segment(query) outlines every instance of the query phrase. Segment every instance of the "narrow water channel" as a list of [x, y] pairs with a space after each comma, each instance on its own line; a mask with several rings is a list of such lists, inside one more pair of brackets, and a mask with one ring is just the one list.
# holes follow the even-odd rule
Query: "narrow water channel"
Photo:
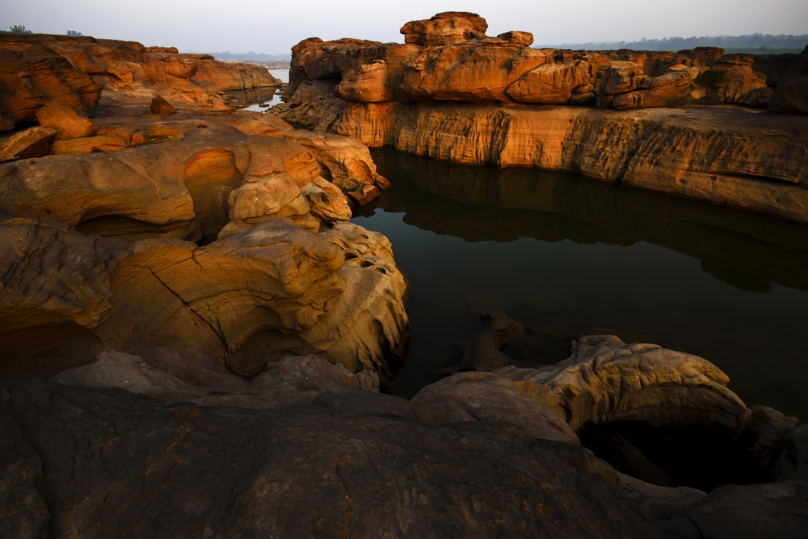
[[476, 312], [481, 308], [499, 309], [525, 326], [526, 332], [505, 350], [512, 358], [552, 364], [566, 357], [568, 341], [579, 334], [613, 333], [633, 342], [651, 342], [704, 357], [718, 366], [731, 377], [730, 387], [749, 405], [762, 404], [808, 420], [808, 398], [804, 392], [808, 378], [808, 228], [746, 213], [583, 179], [573, 175], [528, 169], [505, 169], [452, 165], [385, 149], [372, 152], [380, 171], [393, 185], [355, 217], [355, 223], [388, 236], [398, 262], [412, 284], [407, 306], [412, 326], [411, 350], [392, 390], [405, 398], [443, 375], [461, 356], [456, 344], [483, 327]]

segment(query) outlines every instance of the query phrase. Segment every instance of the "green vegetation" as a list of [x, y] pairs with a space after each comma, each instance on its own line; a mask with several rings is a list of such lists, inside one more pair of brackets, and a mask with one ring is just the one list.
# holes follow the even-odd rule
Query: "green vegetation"
[[706, 88], [715, 89], [722, 84], [728, 81], [726, 70], [718, 69], [711, 69], [702, 73], [695, 78], [695, 83]]
[[66, 35], [75, 37], [82, 36], [83, 34], [79, 32], [72, 30], [68, 30], [66, 33]]
[[707, 96], [714, 98], [718, 98], [718, 90], [721, 85], [728, 81], [727, 72], [726, 70], [718, 69], [710, 69], [698, 75], [694, 81], [698, 85], [707, 89]]
[[0, 30], [0, 34], [29, 34], [34, 33], [30, 30], [26, 29], [24, 25], [11, 25], [9, 31]]

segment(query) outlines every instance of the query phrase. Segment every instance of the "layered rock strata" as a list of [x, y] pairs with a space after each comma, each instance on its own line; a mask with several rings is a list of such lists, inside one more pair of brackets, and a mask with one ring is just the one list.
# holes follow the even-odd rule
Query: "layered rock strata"
[[745, 112], [703, 109], [656, 109], [614, 112], [572, 107], [536, 108], [470, 104], [352, 104], [331, 95], [326, 85], [317, 82], [307, 90], [320, 100], [304, 101], [282, 117], [304, 127], [351, 136], [371, 147], [391, 146], [405, 152], [458, 163], [504, 167], [525, 166], [572, 172], [597, 180], [632, 186], [808, 224], [808, 121], [804, 117], [773, 115], [759, 116]]
[[[647, 51], [578, 51], [530, 48], [534, 36], [528, 32], [512, 31], [493, 37], [486, 37], [487, 22], [474, 13], [448, 12], [439, 14], [431, 19], [407, 23], [401, 30], [405, 38], [405, 45], [346, 39], [327, 42], [312, 37], [294, 46], [289, 85], [285, 91], [288, 98], [305, 82], [326, 79], [341, 79], [335, 93], [344, 100], [361, 103], [446, 101], [553, 104], [595, 104], [599, 107], [620, 109], [669, 106], [700, 98], [709, 93], [711, 99], [734, 104], [748, 93], [767, 86], [765, 74], [753, 71], [753, 57], [746, 55], [724, 55], [722, 49], [695, 49], [675, 53]], [[701, 75], [710, 70], [716, 73], [713, 77]]]
[[[767, 87], [767, 76], [754, 71], [752, 56], [725, 55], [719, 50], [700, 50], [665, 53], [625, 51], [567, 51], [531, 49], [524, 33], [510, 33], [494, 38], [483, 37], [473, 24], [476, 16], [454, 13], [404, 26], [406, 45], [346, 40], [326, 42], [313, 38], [295, 46], [289, 82], [279, 114], [292, 124], [315, 131], [348, 135], [371, 147], [392, 146], [401, 151], [459, 163], [502, 167], [527, 166], [578, 173], [589, 178], [632, 186], [807, 223], [808, 120], [802, 116], [760, 114], [724, 107], [668, 108], [709, 93], [710, 102], [761, 102], [771, 95], [799, 95], [801, 54], [778, 83], [776, 91]], [[695, 81], [709, 70], [722, 73], [725, 81], [700, 89]], [[771, 110], [787, 110], [778, 97]], [[594, 104], [605, 111], [577, 105]], [[435, 31], [434, 41], [423, 36]]]

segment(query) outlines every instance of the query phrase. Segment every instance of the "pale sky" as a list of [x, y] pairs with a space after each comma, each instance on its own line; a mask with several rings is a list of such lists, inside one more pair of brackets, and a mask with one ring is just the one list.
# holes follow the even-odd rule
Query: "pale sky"
[[390, 42], [404, 42], [399, 30], [406, 21], [427, 18], [441, 11], [472, 11], [484, 16], [489, 24], [488, 36], [511, 30], [532, 31], [536, 44], [556, 44], [597, 41], [634, 41], [642, 38], [655, 39], [674, 36], [735, 35], [756, 33], [783, 34], [808, 34], [808, 0], [681, 0], [665, 3], [648, 0], [581, 0], [564, 2], [465, 0], [461, 2], [438, 0], [407, 0], [390, 4], [376, 0], [284, 0], [273, 2], [262, 0], [0, 0], [0, 29], [19, 23], [36, 32], [62, 34], [71, 29], [97, 37], [139, 41], [145, 45], [177, 46], [180, 50], [285, 53], [297, 42], [308, 37], [319, 37], [325, 40], [351, 37]]

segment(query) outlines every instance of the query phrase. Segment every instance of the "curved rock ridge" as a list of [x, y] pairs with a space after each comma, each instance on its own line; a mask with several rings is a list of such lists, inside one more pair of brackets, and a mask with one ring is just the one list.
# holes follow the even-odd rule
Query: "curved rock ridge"
[[[463, 368], [477, 371], [457, 373], [423, 388], [411, 402], [442, 409], [448, 421], [475, 422], [497, 420], [521, 426], [538, 439], [553, 439], [584, 444], [619, 470], [623, 492], [636, 512], [655, 527], [660, 536], [694, 538], [734, 536], [744, 530], [755, 530], [754, 537], [800, 537], [808, 518], [801, 500], [807, 492], [808, 426], [767, 407], [747, 407], [727, 387], [728, 377], [708, 361], [689, 354], [663, 349], [654, 344], [626, 344], [613, 335], [592, 335], [573, 340], [570, 357], [556, 365], [532, 368], [502, 367], [491, 361], [491, 349], [503, 348], [517, 333], [518, 324], [499, 312], [483, 312], [488, 328], [460, 344], [464, 352]], [[696, 474], [730, 474], [721, 482], [703, 490], [678, 485], [668, 476], [692, 481], [694, 472], [676, 468], [699, 466], [691, 454], [695, 448], [695, 458], [706, 462]], [[718, 451], [711, 447], [714, 442], [722, 446]], [[715, 480], [701, 478], [703, 485]]]
[[[51, 219], [93, 234], [131, 239], [162, 237], [210, 241], [231, 220], [234, 226], [250, 225], [270, 218], [289, 217], [300, 226], [316, 231], [320, 222], [350, 219], [349, 197], [356, 203], [364, 203], [378, 195], [387, 182], [377, 172], [366, 147], [345, 137], [297, 132], [278, 118], [256, 113], [198, 116], [174, 115], [166, 121], [113, 118], [98, 119], [99, 135], [56, 142], [73, 144], [56, 147], [60, 153], [70, 154], [0, 164], [2, 202], [0, 206], [13, 215]], [[117, 143], [116, 152], [88, 153], [88, 148]], [[317, 180], [319, 199], [307, 186]], [[332, 181], [318, 179], [322, 173]]]
[[[625, 344], [618, 337], [605, 335], [584, 336], [573, 342], [570, 356], [556, 365], [537, 368], [521, 368], [513, 366], [515, 362], [499, 351], [521, 332], [521, 326], [499, 311], [482, 313], [488, 328], [459, 345], [465, 354], [460, 369], [480, 371], [513, 382], [518, 390], [551, 410], [576, 432], [585, 432], [595, 426], [623, 422], [636, 422], [655, 428], [701, 426], [735, 435], [743, 431], [752, 412], [727, 386], [729, 379], [721, 370], [703, 358], [689, 354], [662, 349], [659, 345], [642, 343]], [[479, 380], [479, 376], [460, 372], [430, 387], [430, 400], [445, 387]], [[488, 383], [500, 383], [486, 378]]]
[[496, 371], [497, 375], [517, 381], [529, 381], [541, 388], [540, 400], [562, 417], [576, 431], [595, 425], [625, 421], [643, 422], [653, 427], [665, 427], [687, 425], [702, 425], [738, 434], [744, 428], [749, 414], [744, 403], [726, 387], [730, 378], [708, 361], [693, 355], [663, 349], [655, 344], [625, 344], [615, 336], [587, 336], [573, 342], [571, 356], [554, 367], [538, 369], [523, 369], [509, 367]]
[[[54, 222], [17, 218], [1, 222], [3, 287], [0, 309], [4, 323], [0, 343], [5, 361], [0, 366], [4, 375], [41, 375], [86, 362], [101, 349], [129, 352], [140, 347], [179, 344], [196, 345], [217, 359], [219, 367], [246, 376], [258, 374], [270, 363], [291, 355], [317, 354], [357, 372], [364, 370], [378, 371], [386, 384], [392, 375], [386, 360], [404, 357], [400, 348], [408, 333], [408, 320], [403, 308], [404, 280], [393, 262], [389, 242], [381, 235], [347, 223], [313, 234], [282, 218], [266, 221], [202, 247], [179, 240], [143, 240], [136, 243], [86, 236]], [[29, 339], [34, 334], [52, 335], [49, 339]]]

